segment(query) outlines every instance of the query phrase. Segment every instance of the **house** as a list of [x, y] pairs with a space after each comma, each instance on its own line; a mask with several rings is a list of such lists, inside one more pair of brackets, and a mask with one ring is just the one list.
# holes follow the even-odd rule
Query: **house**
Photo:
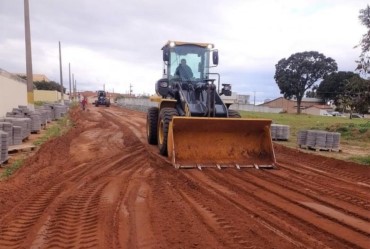
[[332, 107], [327, 105], [313, 105], [309, 107], [308, 107], [303, 110], [302, 109], [302, 113], [314, 115], [328, 115], [332, 116], [329, 113], [333, 111], [334, 111]]
[[[273, 100], [264, 103], [259, 105], [260, 106], [268, 107], [273, 108], [280, 108], [284, 111], [282, 112], [291, 113], [297, 113], [297, 103], [296, 99], [292, 99], [290, 100], [283, 98], [285, 97], [280, 97]], [[323, 105], [324, 101], [320, 99], [314, 98], [303, 98], [301, 102], [301, 112], [304, 113], [303, 110], [309, 107], [316, 105]]]
[[17, 107], [20, 105], [27, 106], [28, 102], [27, 97], [27, 82], [24, 80], [0, 68], [0, 117], [5, 117], [6, 113], [11, 111], [12, 109]]

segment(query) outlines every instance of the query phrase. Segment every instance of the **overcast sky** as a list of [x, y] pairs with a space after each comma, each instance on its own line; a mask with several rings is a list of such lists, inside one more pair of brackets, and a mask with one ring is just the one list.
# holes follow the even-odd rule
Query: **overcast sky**
[[[44, 74], [50, 79], [60, 83], [59, 70], [58, 41], [62, 42], [63, 83], [68, 89], [68, 63], [71, 63], [71, 69], [75, 76], [79, 90], [99, 90], [105, 85], [108, 91], [127, 93], [131, 83], [134, 94], [151, 94], [155, 92], [154, 84], [162, 75], [163, 62], [161, 48], [169, 40], [214, 43], [219, 52], [220, 58], [219, 66], [211, 70], [221, 74], [221, 83], [231, 83], [234, 92], [255, 96], [257, 102], [282, 96], [274, 80], [275, 66], [280, 59], [288, 57], [296, 52], [317, 51], [336, 60], [340, 71], [353, 71], [356, 66], [354, 62], [360, 54], [360, 50], [353, 48], [360, 40], [365, 31], [358, 18], [359, 10], [365, 8], [369, 1], [364, 0], [176, 0], [29, 0], [31, 25], [33, 73]], [[0, 68], [12, 73], [25, 73], [24, 11], [23, 0], [0, 0]]]

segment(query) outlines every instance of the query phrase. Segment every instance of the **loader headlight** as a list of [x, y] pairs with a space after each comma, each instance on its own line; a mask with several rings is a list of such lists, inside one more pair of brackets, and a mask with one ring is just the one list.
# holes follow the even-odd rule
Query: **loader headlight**
[[212, 49], [213, 48], [213, 44], [208, 44], [207, 47], [208, 49]]
[[170, 43], [170, 47], [175, 47], [175, 42], [171, 41]]
[[168, 82], [163, 81], [159, 83], [159, 86], [164, 88], [168, 87]]

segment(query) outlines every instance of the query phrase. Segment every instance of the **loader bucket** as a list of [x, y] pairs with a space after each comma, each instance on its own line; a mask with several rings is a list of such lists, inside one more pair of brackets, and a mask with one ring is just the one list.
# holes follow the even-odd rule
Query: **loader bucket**
[[276, 162], [270, 132], [271, 120], [259, 119], [223, 118], [183, 117], [173, 117], [169, 128], [168, 139], [168, 155], [173, 164], [176, 168], [209, 167], [216, 166], [220, 168], [225, 167], [273, 167]]

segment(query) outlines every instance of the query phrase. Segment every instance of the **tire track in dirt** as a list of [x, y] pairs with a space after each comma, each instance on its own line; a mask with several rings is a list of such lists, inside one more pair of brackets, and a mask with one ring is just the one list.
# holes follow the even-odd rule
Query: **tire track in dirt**
[[146, 179], [151, 174], [153, 170], [148, 168], [146, 171], [141, 170], [129, 184], [124, 194], [122, 195], [118, 212], [119, 217], [118, 232], [118, 240], [121, 248], [131, 248], [135, 247], [144, 248], [153, 248], [157, 243], [153, 233], [150, 216], [151, 197], [152, 193]]
[[[0, 245], [18, 247], [22, 244], [32, 243], [32, 246], [37, 247], [46, 248], [71, 246], [80, 247], [97, 247], [100, 240], [100, 247], [111, 247], [111, 243], [99, 238], [99, 234], [105, 233], [97, 230], [101, 225], [99, 219], [107, 221], [107, 217], [101, 218], [98, 213], [104, 212], [106, 205], [104, 190], [111, 180], [119, 178], [128, 179], [140, 169], [141, 163], [146, 161], [143, 145], [134, 141], [133, 136], [127, 133], [128, 140], [121, 142], [126, 145], [122, 150], [122, 154], [116, 155], [104, 155], [98, 160], [91, 160], [79, 164], [70, 168], [54, 179], [49, 183], [46, 189], [51, 189], [45, 194], [35, 194], [29, 199], [34, 200], [38, 200], [35, 207], [27, 199], [23, 206], [18, 206], [14, 211], [22, 213], [24, 215], [14, 223], [14, 216], [9, 215], [10, 223], [6, 223], [5, 218], [1, 222], [2, 226], [7, 228], [0, 238]], [[64, 190], [49, 197], [47, 194], [55, 188]], [[111, 144], [117, 146], [117, 142], [114, 139], [105, 145]], [[127, 183], [123, 183], [117, 190], [123, 189]], [[36, 232], [32, 232], [30, 227], [35, 228]], [[121, 204], [121, 199], [116, 201]], [[53, 198], [58, 200], [53, 202]], [[47, 213], [45, 209], [50, 209]], [[24, 223], [19, 226], [19, 222]]]
[[[278, 162], [292, 166], [299, 165], [295, 170], [303, 170], [304, 174], [306, 172], [305, 170], [322, 174], [323, 176], [332, 178], [338, 181], [342, 181], [352, 183], [362, 183], [363, 186], [368, 186], [370, 189], [370, 178], [368, 174], [363, 174], [363, 170], [358, 170], [359, 165], [355, 165], [352, 163], [347, 163], [343, 164], [343, 161], [338, 160], [324, 157], [320, 156], [316, 156], [309, 154], [297, 151], [290, 148], [286, 148], [282, 149], [282, 146], [274, 146], [278, 148], [277, 159]], [[354, 165], [352, 169], [345, 164]], [[294, 167], [290, 167], [291, 171]], [[365, 168], [366, 170], [366, 166], [361, 166]]]
[[[273, 193], [299, 206], [308, 207], [312, 211], [335, 221], [351, 228], [362, 233], [366, 236], [370, 234], [370, 226], [368, 214], [365, 210], [360, 210], [363, 211], [359, 213], [359, 218], [355, 217], [351, 217], [348, 212], [343, 212], [339, 219], [335, 214], [339, 214], [337, 206], [333, 206], [332, 214], [328, 214], [322, 211], [318, 208], [316, 209], [311, 207], [318, 206], [325, 206], [327, 210], [329, 207], [324, 203], [319, 203], [315, 202], [315, 198], [311, 198], [311, 196], [299, 191], [292, 189], [287, 188], [285, 184], [282, 185], [274, 180], [268, 181], [265, 173], [261, 177], [261, 174], [256, 175], [251, 172], [247, 172], [248, 176], [252, 178], [252, 183], [257, 186]], [[239, 179], [244, 180], [240, 176], [236, 175]], [[269, 188], [266, 188], [267, 185], [270, 185]], [[362, 217], [360, 216], [362, 213]]]
[[224, 218], [225, 214], [221, 215], [216, 213], [214, 204], [210, 205], [204, 201], [205, 196], [202, 196], [201, 198], [193, 193], [185, 193], [184, 191], [178, 190], [181, 194], [188, 203], [194, 210], [204, 222], [212, 233], [215, 233], [217, 236], [224, 237], [223, 242], [227, 248], [253, 248], [253, 246], [243, 235], [243, 229], [237, 223], [236, 225], [230, 222]]
[[[112, 248], [113, 239], [112, 230], [107, 224], [112, 223], [114, 210], [121, 201], [114, 197], [118, 191], [126, 191], [129, 184], [127, 180], [131, 178], [141, 170], [137, 166], [137, 160], [133, 160], [127, 165], [130, 169], [125, 169], [120, 172], [116, 171], [111, 174], [104, 174], [97, 178], [91, 178], [84, 185], [88, 187], [79, 187], [80, 190], [73, 194], [77, 195], [66, 199], [64, 204], [56, 211], [55, 220], [52, 220], [51, 224], [61, 224], [54, 227], [45, 230], [49, 231], [46, 237], [49, 238], [45, 243], [51, 247], [55, 246], [58, 247], [73, 246], [78, 248], [87, 247]], [[80, 234], [74, 240], [68, 239], [68, 234], [73, 235]], [[61, 240], [62, 234], [66, 233], [66, 240]], [[64, 227], [72, 227], [71, 232]], [[119, 167], [119, 163], [115, 164]], [[112, 188], [111, 184], [115, 185]], [[106, 238], [111, 237], [111, 239]]]
[[265, 171], [264, 180], [275, 183], [282, 187], [306, 196], [319, 203], [329, 207], [334, 208], [342, 212], [352, 216], [357, 217], [364, 220], [368, 222], [370, 221], [368, 209], [366, 203], [359, 201], [354, 201], [348, 200], [347, 196], [343, 196], [343, 194], [336, 192], [338, 191], [331, 190], [326, 186], [321, 184], [321, 182], [315, 182], [307, 180], [303, 177], [296, 177], [295, 175], [282, 173], [283, 172], [273, 172]]
[[3, 218], [0, 221], [0, 246], [7, 248], [19, 248], [23, 241], [27, 238], [28, 234], [32, 231], [38, 221], [40, 216], [44, 213], [47, 208], [49, 203], [53, 201], [61, 190], [62, 185], [58, 184], [58, 185], [46, 189], [27, 199], [19, 206], [14, 209]]
[[[357, 225], [356, 229], [338, 220], [328, 216], [324, 213], [312, 208], [308, 205], [304, 205], [301, 203], [311, 203], [313, 202], [303, 195], [297, 195], [283, 188], [279, 188], [274, 182], [270, 182], [263, 180], [263, 176], [256, 176], [252, 173], [249, 173], [248, 176], [239, 177], [229, 176], [227, 181], [224, 180], [224, 176], [214, 171], [210, 171], [210, 174], [214, 180], [214, 183], [221, 182], [232, 186], [232, 188], [237, 188], [244, 194], [255, 200], [255, 202], [259, 202], [273, 213], [285, 214], [287, 220], [293, 220], [292, 225], [302, 224], [305, 228], [311, 227], [312, 231], [312, 234], [316, 234], [317, 237], [322, 237], [322, 234], [327, 234], [332, 239], [327, 242], [333, 243], [335, 238], [339, 246], [343, 243], [350, 244], [352, 248], [366, 248], [368, 241], [368, 229], [364, 221]], [[323, 218], [327, 219], [323, 224], [322, 221]], [[318, 228], [316, 224], [322, 224]], [[349, 237], [351, 241], [345, 239]], [[266, 219], [267, 221], [271, 219]]]
[[187, 194], [194, 192], [198, 190], [191, 182], [185, 182], [180, 172], [176, 170], [168, 163], [157, 164], [153, 166], [159, 167], [153, 172], [153, 176], [148, 183], [151, 187], [154, 194], [152, 197], [151, 216], [154, 235], [160, 243], [156, 248], [227, 248], [225, 240], [225, 235], [221, 233], [215, 233], [213, 229], [206, 225], [199, 215], [179, 191], [185, 188]]
[[[276, 210], [272, 210], [271, 205], [262, 201], [249, 193], [246, 194], [244, 190], [245, 186], [237, 181], [238, 180], [231, 179], [227, 172], [223, 172], [221, 176], [217, 176], [218, 172], [214, 172], [214, 170], [206, 170], [200, 174], [197, 172], [192, 172], [186, 175], [195, 182], [197, 182], [204, 187], [206, 191], [210, 193], [215, 198], [215, 202], [229, 206], [230, 213], [239, 212], [238, 217], [249, 217], [249, 224], [252, 224], [252, 227], [261, 227], [255, 232], [254, 236], [258, 235], [259, 240], [266, 242], [259, 247], [263, 248], [267, 245], [271, 245], [277, 243], [276, 240], [281, 240], [278, 245], [286, 244], [281, 248], [315, 248], [319, 245], [324, 249], [324, 245], [319, 241], [315, 239], [301, 238], [302, 231], [298, 229], [293, 225], [286, 222], [288, 215], [282, 215], [284, 217], [276, 216]], [[254, 192], [258, 188], [254, 187], [251, 187], [250, 191]], [[227, 214], [225, 218], [231, 218]], [[233, 184], [228, 183], [233, 180]], [[256, 239], [252, 239], [255, 243]]]
[[62, 204], [58, 206], [50, 220], [51, 225], [45, 229], [46, 231], [46, 248], [55, 248], [68, 246], [69, 247], [98, 247], [97, 227], [99, 198], [105, 185], [99, 186], [92, 185], [67, 198]]
[[[284, 164], [280, 164], [280, 167], [284, 169], [285, 172], [289, 172], [293, 178], [302, 183], [305, 182], [309, 185], [311, 184], [317, 186], [317, 190], [334, 197], [364, 208], [367, 210], [370, 210], [369, 194], [370, 188], [361, 184], [359, 185], [355, 178], [353, 182], [346, 181], [325, 177], [322, 173], [315, 170], [312, 171], [308, 169], [296, 169], [297, 164], [292, 165]], [[355, 187], [357, 191], [352, 191]]]

